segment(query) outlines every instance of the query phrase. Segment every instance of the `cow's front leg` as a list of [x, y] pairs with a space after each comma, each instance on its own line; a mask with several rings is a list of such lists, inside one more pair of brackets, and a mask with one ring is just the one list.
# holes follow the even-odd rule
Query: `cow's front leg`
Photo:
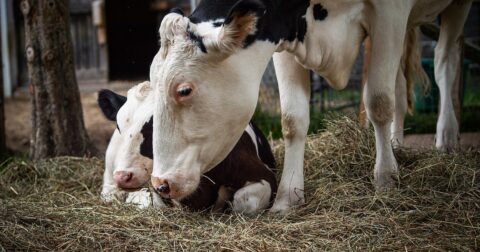
[[310, 86], [309, 72], [296, 62], [293, 55], [287, 52], [281, 53], [277, 53], [273, 56], [279, 88], [282, 114], [282, 129], [285, 146], [285, 153], [284, 166], [275, 201], [271, 211], [284, 213], [293, 207], [304, 204], [305, 200], [304, 195], [304, 177], [303, 166], [305, 142], [309, 124], [309, 108]]
[[[440, 95], [440, 106], [439, 115], [436, 132], [436, 146], [439, 150], [448, 151], [452, 149], [458, 144], [459, 130], [458, 119], [455, 114], [452, 94], [458, 97], [455, 101], [459, 102], [459, 89], [462, 73], [461, 69], [462, 59], [461, 55], [463, 46], [463, 27], [471, 5], [472, 1], [459, 1], [458, 3], [454, 3], [443, 12], [441, 16], [441, 28], [439, 40], [435, 50], [435, 78], [439, 87]], [[457, 104], [458, 108], [461, 105]]]
[[402, 4], [391, 1], [384, 4], [391, 5], [400, 4], [397, 6], [384, 6], [400, 8], [399, 14], [394, 17], [386, 17], [381, 13], [372, 17], [373, 24], [371, 25], [372, 53], [368, 73], [368, 80], [364, 99], [366, 107], [367, 115], [372, 123], [375, 131], [376, 149], [376, 158], [374, 174], [376, 189], [382, 191], [394, 187], [398, 176], [398, 166], [394, 156], [391, 141], [391, 132], [390, 132], [395, 110], [395, 85], [403, 51], [403, 46], [406, 30], [408, 10], [401, 10]]
[[263, 180], [262, 181], [248, 184], [242, 188], [235, 192], [232, 207], [233, 211], [240, 213], [249, 214], [253, 214], [259, 211], [267, 208], [270, 202], [271, 194], [272, 193], [271, 186], [267, 181]]

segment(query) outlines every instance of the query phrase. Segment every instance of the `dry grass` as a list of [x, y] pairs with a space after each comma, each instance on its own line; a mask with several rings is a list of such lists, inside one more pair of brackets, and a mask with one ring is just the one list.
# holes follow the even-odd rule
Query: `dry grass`
[[[36, 164], [20, 161], [15, 161], [4, 167], [0, 174], [0, 245], [7, 250], [130, 250], [134, 251], [151, 250], [193, 250], [198, 251], [225, 250], [244, 251], [277, 250], [442, 250], [480, 251], [480, 190], [479, 171], [480, 155], [478, 151], [444, 154], [428, 151], [398, 150], [397, 154], [401, 169], [399, 189], [388, 193], [375, 194], [371, 181], [374, 161], [374, 139], [371, 131], [360, 129], [348, 117], [327, 121], [327, 131], [309, 138], [306, 151], [306, 188], [307, 204], [285, 216], [278, 216], [265, 213], [255, 217], [238, 215], [184, 212], [178, 209], [152, 210], [141, 211], [129, 206], [103, 204], [98, 197], [103, 167], [102, 161], [95, 159], [61, 158], [49, 160]], [[283, 149], [281, 145], [274, 150], [278, 159], [282, 157]]]

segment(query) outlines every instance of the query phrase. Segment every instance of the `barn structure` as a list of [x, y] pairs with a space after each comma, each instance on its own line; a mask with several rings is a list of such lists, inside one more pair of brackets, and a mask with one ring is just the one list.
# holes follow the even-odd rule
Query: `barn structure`
[[[80, 86], [86, 84], [101, 85], [113, 80], [143, 80], [148, 78], [149, 65], [158, 49], [158, 28], [162, 19], [172, 6], [180, 6], [188, 13], [190, 9], [189, 1], [153, 0], [70, 0], [70, 27], [73, 44], [77, 79]], [[9, 97], [17, 89], [28, 85], [27, 68], [24, 55], [25, 46], [23, 17], [20, 8], [21, 0], [1, 0], [0, 5], [1, 43], [4, 54], [2, 55], [3, 71], [5, 79], [4, 86], [5, 96]]]

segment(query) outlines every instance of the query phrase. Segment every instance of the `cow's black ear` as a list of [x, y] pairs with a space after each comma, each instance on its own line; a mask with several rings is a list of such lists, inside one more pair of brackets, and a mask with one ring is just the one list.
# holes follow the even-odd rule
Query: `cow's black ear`
[[127, 100], [127, 97], [118, 94], [110, 90], [109, 90], [104, 89], [99, 92], [98, 97], [98, 104], [106, 118], [112, 121], [116, 121], [116, 116], [119, 110], [124, 104]]
[[252, 35], [256, 30], [266, 10], [265, 6], [260, 0], [240, 0], [231, 8], [223, 24], [223, 29], [220, 33], [219, 42], [220, 49], [225, 52], [225, 50], [230, 51], [234, 50], [244, 45], [248, 36]]
[[183, 10], [177, 7], [175, 7], [171, 9], [170, 12], [171, 13], [176, 13], [182, 16], [185, 16], [183, 11], [181, 11]]

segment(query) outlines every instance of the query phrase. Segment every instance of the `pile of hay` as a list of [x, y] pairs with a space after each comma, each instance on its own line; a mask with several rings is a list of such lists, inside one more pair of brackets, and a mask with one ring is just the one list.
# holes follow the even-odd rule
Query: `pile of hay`
[[[400, 150], [396, 152], [401, 167], [399, 189], [388, 193], [376, 194], [372, 185], [372, 171], [374, 163], [374, 139], [371, 130], [360, 129], [353, 121], [347, 118], [326, 121], [327, 128], [324, 132], [310, 137], [307, 144], [305, 160], [307, 204], [284, 217], [266, 213], [253, 217], [238, 215], [184, 212], [178, 209], [152, 210], [138, 210], [133, 207], [115, 204], [111, 205], [103, 204], [99, 198], [103, 163], [97, 159], [57, 158], [34, 164], [22, 161], [15, 161], [1, 169], [0, 176], [0, 245], [6, 250], [131, 250], [135, 251], [152, 250], [223, 250], [246, 251], [273, 250], [480, 250], [480, 153], [476, 151], [447, 154], [442, 154], [431, 151]], [[280, 145], [275, 151], [278, 161], [282, 158], [283, 149]]]

